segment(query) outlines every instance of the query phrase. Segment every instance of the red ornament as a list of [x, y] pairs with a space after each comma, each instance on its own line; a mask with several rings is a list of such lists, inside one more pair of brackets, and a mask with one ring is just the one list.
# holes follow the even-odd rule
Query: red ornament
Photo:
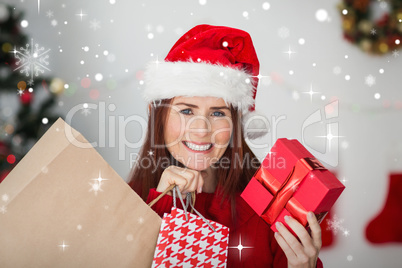
[[24, 105], [28, 105], [32, 102], [33, 98], [33, 94], [26, 90], [24, 90], [24, 92], [20, 97], [21, 103]]
[[378, 27], [376, 28], [381, 28], [387, 26], [389, 23], [389, 18], [390, 20], [389, 14], [385, 14], [376, 22]]
[[16, 159], [14, 155], [11, 154], [7, 156], [7, 162], [10, 164], [14, 164]]
[[352, 36], [348, 34], [344, 33], [343, 35], [344, 39], [350, 42], [354, 42], [355, 40], [356, 39]]
[[[387, 40], [388, 46], [390, 47], [394, 47], [398, 46], [401, 41], [401, 36], [397, 35], [393, 34], [395, 35], [390, 35]], [[399, 40], [399, 42], [396, 41]]]

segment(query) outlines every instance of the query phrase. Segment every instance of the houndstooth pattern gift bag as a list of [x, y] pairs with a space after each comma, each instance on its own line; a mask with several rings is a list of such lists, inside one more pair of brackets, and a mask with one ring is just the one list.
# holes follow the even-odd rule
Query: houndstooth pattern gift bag
[[[191, 201], [191, 194], [187, 194], [186, 205], [185, 205], [177, 186], [173, 188], [173, 196], [174, 204], [170, 214], [165, 213], [162, 222], [155, 251], [152, 267], [226, 267], [228, 246], [229, 228], [216, 222], [205, 219], [199, 212], [195, 210]], [[175, 197], [176, 192], [185, 210], [180, 209], [176, 207]], [[189, 205], [196, 214], [186, 212]]]

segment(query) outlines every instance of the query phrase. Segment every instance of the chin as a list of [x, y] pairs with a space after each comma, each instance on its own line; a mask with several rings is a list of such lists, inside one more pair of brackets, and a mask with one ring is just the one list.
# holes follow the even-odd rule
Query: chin
[[207, 169], [214, 163], [189, 163], [187, 162], [186, 164], [179, 160], [178, 161], [186, 167], [190, 169], [198, 171], [202, 171]]
[[174, 151], [170, 153], [174, 158], [184, 166], [190, 169], [198, 171], [202, 171], [207, 169], [211, 167], [213, 164], [217, 162], [215, 157], [211, 158], [210, 156], [198, 155], [189, 155], [186, 151], [179, 153], [175, 153]]

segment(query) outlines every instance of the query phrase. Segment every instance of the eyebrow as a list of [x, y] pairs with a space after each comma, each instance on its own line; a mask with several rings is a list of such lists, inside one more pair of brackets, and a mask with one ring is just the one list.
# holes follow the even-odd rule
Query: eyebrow
[[[173, 105], [184, 105], [194, 108], [200, 108], [197, 105], [185, 103], [179, 102], [181, 103], [177, 103]], [[210, 107], [210, 109], [228, 109], [230, 112], [230, 108], [226, 106], [220, 106], [218, 107]]]

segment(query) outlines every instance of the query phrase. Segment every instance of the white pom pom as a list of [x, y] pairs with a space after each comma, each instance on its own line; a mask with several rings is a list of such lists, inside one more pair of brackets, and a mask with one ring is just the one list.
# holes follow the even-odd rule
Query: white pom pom
[[252, 111], [254, 112], [249, 112], [244, 115], [242, 121], [244, 136], [251, 140], [259, 138], [264, 136], [269, 132], [270, 124], [266, 116], [263, 114], [256, 111]]

